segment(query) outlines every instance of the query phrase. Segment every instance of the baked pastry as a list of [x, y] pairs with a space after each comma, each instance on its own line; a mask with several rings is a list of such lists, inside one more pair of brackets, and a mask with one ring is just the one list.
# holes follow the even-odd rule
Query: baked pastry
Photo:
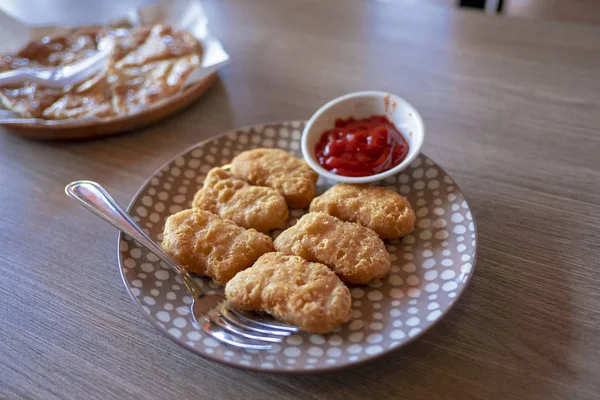
[[414, 230], [415, 214], [408, 200], [396, 192], [383, 187], [377, 187], [368, 185], [348, 184], [337, 184], [312, 201], [310, 208], [310, 212], [324, 212], [334, 216], [344, 221], [357, 222], [373, 230], [383, 238], [390, 239], [402, 237]]
[[228, 300], [236, 307], [243, 310], [263, 310], [280, 320], [297, 326], [305, 331], [313, 333], [327, 333], [340, 324], [348, 321], [351, 316], [351, 297], [348, 289], [333, 272], [324, 265], [307, 261], [300, 257], [273, 252], [265, 254], [258, 259], [253, 266], [239, 273], [226, 284], [225, 293]]
[[228, 219], [245, 228], [253, 228], [262, 233], [279, 227], [288, 219], [288, 209], [285, 200], [277, 190], [267, 187], [253, 186], [240, 179], [234, 177], [230, 172], [220, 168], [213, 168], [207, 175], [202, 188], [196, 194], [193, 201], [193, 206], [217, 214], [222, 218]]
[[237, 273], [251, 266], [262, 254], [273, 251], [273, 245], [270, 237], [252, 229], [248, 230], [238, 226], [229, 220], [223, 220], [216, 215], [200, 209], [187, 209], [172, 215], [167, 219], [164, 230], [162, 245], [163, 249], [174, 258], [189, 272], [205, 275], [211, 278], [219, 285], [224, 285]]
[[91, 27], [86, 29], [78, 29], [67, 35], [56, 37], [47, 37], [30, 43], [16, 55], [0, 56], [0, 72], [27, 67], [56, 67], [68, 65], [94, 54], [102, 40], [110, 41], [113, 47], [105, 69], [82, 83], [58, 89], [45, 87], [29, 81], [0, 88], [0, 101], [5, 108], [23, 117], [51, 119], [66, 119], [92, 117], [99, 118], [127, 114], [142, 106], [146, 106], [173, 95], [182, 89], [191, 73], [200, 65], [203, 52], [202, 46], [189, 32], [175, 30], [166, 25], [156, 25], [151, 27], [145, 26], [122, 28]]
[[368, 228], [356, 223], [342, 221], [328, 214], [317, 212], [312, 212], [305, 215], [292, 227], [282, 232], [274, 241], [274, 246], [277, 251], [287, 254], [296, 255], [312, 262], [317, 262], [327, 265], [345, 282], [359, 284], [365, 284], [373, 280], [381, 278], [388, 274], [391, 267], [391, 258], [383, 242], [375, 232]]
[[307, 208], [316, 194], [316, 189], [315, 185], [319, 175], [311, 169], [305, 161], [296, 158], [284, 150], [260, 148], [243, 152], [233, 159], [231, 170], [234, 175], [254, 185], [267, 186], [278, 190], [283, 196], [290, 207], [295, 208]]

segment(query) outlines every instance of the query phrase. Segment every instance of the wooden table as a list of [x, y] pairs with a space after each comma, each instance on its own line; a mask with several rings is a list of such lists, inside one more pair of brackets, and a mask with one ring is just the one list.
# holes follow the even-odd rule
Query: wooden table
[[[404, 398], [593, 399], [600, 394], [600, 27], [489, 17], [471, 12], [358, 0], [283, 2], [276, 0], [223, 0], [205, 2], [212, 27], [232, 56], [232, 63], [222, 70], [220, 82], [192, 107], [167, 121], [134, 133], [100, 141], [72, 143], [39, 143], [0, 133], [0, 398], [66, 398], [221, 399], [310, 398], [355, 399]], [[341, 372], [310, 376], [278, 376], [245, 372], [207, 361], [175, 345], [153, 328], [132, 303], [122, 285], [116, 265], [116, 231], [63, 195], [64, 184], [76, 179], [93, 179], [103, 184], [125, 205], [141, 184], [163, 162], [190, 145], [234, 127], [267, 121], [307, 118], [327, 100], [358, 89], [380, 89], [403, 95], [419, 108], [427, 125], [426, 153], [452, 174], [465, 192], [478, 223], [480, 244], [474, 278], [454, 310], [422, 339], [378, 361]]]

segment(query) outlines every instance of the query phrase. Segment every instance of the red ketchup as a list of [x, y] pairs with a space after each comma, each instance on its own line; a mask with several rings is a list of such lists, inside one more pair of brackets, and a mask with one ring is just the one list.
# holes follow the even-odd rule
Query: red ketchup
[[402, 162], [408, 153], [409, 147], [403, 136], [389, 120], [386, 116], [373, 116], [365, 119], [356, 120], [352, 117], [346, 120], [337, 119], [334, 128], [323, 133], [320, 140], [316, 146], [316, 156], [320, 165], [334, 174], [353, 177], [374, 175], [389, 170]]

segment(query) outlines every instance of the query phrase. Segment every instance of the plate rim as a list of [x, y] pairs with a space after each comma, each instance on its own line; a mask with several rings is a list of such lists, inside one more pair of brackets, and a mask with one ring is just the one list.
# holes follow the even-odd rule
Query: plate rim
[[[473, 215], [472, 220], [474, 226], [475, 242], [472, 266], [461, 289], [457, 291], [455, 299], [435, 321], [415, 335], [395, 347], [387, 349], [377, 354], [365, 357], [361, 360], [340, 365], [334, 364], [327, 366], [311, 369], [269, 369], [251, 365], [241, 365], [208, 353], [201, 353], [194, 347], [189, 345], [183, 340], [168, 333], [167, 329], [159, 325], [157, 320], [144, 310], [140, 300], [132, 293], [126, 277], [120, 249], [121, 242], [124, 238], [124, 233], [119, 231], [117, 237], [117, 261], [122, 282], [130, 298], [140, 311], [159, 332], [178, 345], [203, 358], [237, 369], [275, 375], [308, 375], [326, 372], [333, 372], [355, 367], [377, 360], [405, 347], [419, 339], [440, 323], [454, 308], [469, 285], [475, 270], [477, 262], [479, 238], [477, 223]], [[280, 124], [304, 123], [308, 120], [294, 120], [274, 121], [247, 125], [231, 129], [189, 146], [182, 151], [172, 156], [152, 173], [137, 190], [125, 210], [130, 213], [136, 200], [159, 172], [178, 158], [210, 142], [234, 133], [251, 129], [256, 127]], [[431, 161], [448, 176], [448, 172], [435, 161], [422, 152], [418, 153]], [[470, 204], [459, 184], [452, 178], [467, 204]]]

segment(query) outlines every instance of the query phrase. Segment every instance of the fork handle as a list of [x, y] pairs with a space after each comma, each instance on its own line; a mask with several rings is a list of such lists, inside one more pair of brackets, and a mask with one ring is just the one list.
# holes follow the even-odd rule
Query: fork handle
[[81, 180], [69, 183], [65, 188], [65, 193], [71, 198], [77, 201], [90, 211], [128, 235], [157, 256], [179, 275], [194, 298], [205, 295], [195, 282], [193, 277], [182, 267], [154, 241], [143, 230], [139, 225], [114, 199], [102, 186], [97, 183], [92, 181]]

